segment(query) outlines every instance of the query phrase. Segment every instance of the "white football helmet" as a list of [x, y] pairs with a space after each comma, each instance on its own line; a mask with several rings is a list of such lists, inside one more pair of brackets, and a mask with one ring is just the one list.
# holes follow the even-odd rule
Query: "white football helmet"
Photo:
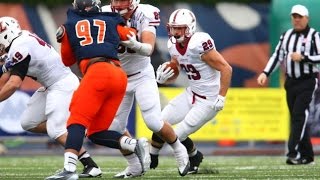
[[113, 12], [117, 12], [118, 13], [122, 16], [123, 16], [129, 12], [136, 9], [140, 2], [140, 0], [126, 0], [128, 1], [122, 0], [111, 0], [111, 8]]
[[[180, 43], [184, 41], [184, 40], [189, 38], [195, 33], [196, 29], [196, 18], [192, 11], [191, 11], [187, 9], [176, 9], [170, 16], [169, 21], [167, 25], [168, 29], [169, 36], [171, 37], [173, 36], [179, 44]], [[173, 33], [173, 28], [180, 28], [182, 27], [186, 27], [185, 31], [183, 36], [178, 36], [176, 37]]]
[[9, 47], [14, 39], [20, 35], [21, 35], [22, 31], [19, 24], [17, 20], [11, 17], [1, 17], [0, 20], [0, 44], [1, 50], [0, 48], [1, 53], [5, 49]]

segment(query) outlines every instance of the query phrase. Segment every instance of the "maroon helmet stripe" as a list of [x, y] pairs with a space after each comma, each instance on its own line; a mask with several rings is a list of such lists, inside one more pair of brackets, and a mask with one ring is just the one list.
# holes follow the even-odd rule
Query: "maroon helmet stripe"
[[176, 18], [180, 10], [181, 9], [179, 9], [174, 16], [173, 21], [174, 23], [176, 20]]

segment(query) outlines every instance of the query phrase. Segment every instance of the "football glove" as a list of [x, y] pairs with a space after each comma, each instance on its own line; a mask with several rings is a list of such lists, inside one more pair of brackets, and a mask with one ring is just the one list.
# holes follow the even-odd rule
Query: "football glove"
[[123, 41], [121, 41], [121, 44], [137, 52], [142, 55], [146, 56], [150, 56], [150, 55], [152, 52], [152, 46], [150, 44], [146, 43], [142, 43], [138, 41], [137, 42], [136, 36], [134, 32], [130, 31], [130, 34], [132, 35], [127, 35], [128, 39], [129, 40]]
[[157, 68], [156, 75], [156, 81], [160, 84], [164, 84], [168, 79], [174, 75], [174, 71], [171, 67], [167, 67], [166, 69], [166, 65], [170, 62], [165, 62], [167, 63], [164, 63]]
[[11, 68], [12, 66], [12, 62], [10, 61], [4, 61], [6, 62], [2, 65], [1, 66], [0, 72], [0, 76], [4, 73], [8, 72]]
[[224, 97], [220, 95], [219, 94], [214, 104], [213, 108], [215, 111], [219, 111], [223, 109], [225, 101], [225, 97]]

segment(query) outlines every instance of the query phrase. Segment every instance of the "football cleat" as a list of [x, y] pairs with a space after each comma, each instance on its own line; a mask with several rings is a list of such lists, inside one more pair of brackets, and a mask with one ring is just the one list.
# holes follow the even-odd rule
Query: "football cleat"
[[148, 141], [147, 139], [143, 137], [144, 138], [139, 138], [137, 141], [137, 143], [134, 151], [138, 158], [141, 165], [142, 172], [141, 172], [142, 174], [149, 170], [150, 166], [151, 160], [149, 152], [149, 146]]
[[188, 173], [189, 174], [197, 174], [198, 172], [199, 166], [203, 159], [203, 154], [198, 150], [196, 155], [192, 157], [189, 157], [190, 163], [190, 167]]
[[174, 153], [178, 166], [178, 171], [180, 176], [184, 176], [188, 173], [190, 166], [190, 164], [188, 154], [186, 148], [183, 146], [182, 145], [179, 151], [174, 151]]
[[291, 165], [314, 165], [315, 163], [313, 159], [301, 158], [298, 159], [294, 158], [290, 158], [290, 157], [286, 160], [286, 164]]
[[89, 166], [85, 166], [82, 173], [80, 175], [79, 173], [79, 178], [86, 178], [97, 177], [101, 177], [102, 173], [101, 169], [99, 167]]
[[151, 160], [150, 169], [155, 169], [158, 165], [158, 156], [160, 155], [156, 155], [150, 154]]
[[50, 176], [44, 179], [47, 180], [78, 180], [79, 178], [77, 173], [75, 172], [71, 172], [64, 169], [62, 170], [64, 171], [61, 171], [54, 175]]
[[[140, 168], [135, 170], [133, 169], [137, 166], [132, 166], [128, 165], [130, 166], [128, 167], [123, 171], [115, 175], [114, 178], [122, 178], [120, 179], [129, 178], [133, 178], [138, 177], [144, 175], [144, 172], [143, 174]], [[134, 172], [135, 171], [137, 172]]]

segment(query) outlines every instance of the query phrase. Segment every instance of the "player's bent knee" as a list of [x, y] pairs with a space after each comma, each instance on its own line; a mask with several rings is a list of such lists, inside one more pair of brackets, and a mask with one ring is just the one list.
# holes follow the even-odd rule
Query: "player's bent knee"
[[32, 129], [33, 129], [38, 125], [34, 124], [33, 124], [27, 121], [22, 120], [20, 123], [22, 128], [26, 131], [33, 132]]
[[152, 121], [146, 121], [146, 124], [149, 129], [153, 132], [159, 132], [162, 128], [164, 126], [164, 122], [161, 120], [156, 120]]
[[153, 132], [159, 132], [162, 128], [164, 125], [164, 121], [161, 120], [161, 117], [157, 116], [157, 113], [152, 113], [151, 111], [149, 112], [145, 111], [144, 113], [143, 111], [144, 120], [147, 127]]
[[64, 128], [58, 129], [56, 129], [52, 128], [54, 129], [49, 128], [48, 130], [47, 128], [47, 133], [50, 138], [55, 139], [56, 139], [68, 131]]

